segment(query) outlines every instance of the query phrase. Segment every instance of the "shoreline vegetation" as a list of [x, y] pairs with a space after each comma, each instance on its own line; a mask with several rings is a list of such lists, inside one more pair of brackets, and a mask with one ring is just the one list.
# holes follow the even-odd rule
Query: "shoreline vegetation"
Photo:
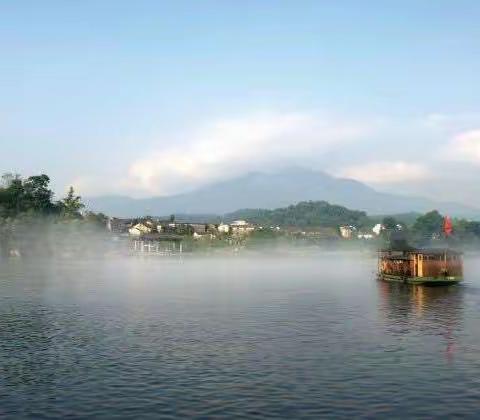
[[0, 256], [5, 257], [33, 257], [37, 256], [86, 257], [145, 254], [168, 255], [184, 254], [191, 255], [225, 255], [242, 253], [246, 255], [257, 253], [265, 255], [288, 253], [299, 255], [319, 250], [326, 253], [335, 251], [372, 253], [378, 249], [387, 246], [392, 238], [400, 236], [414, 246], [449, 246], [468, 252], [480, 250], [480, 221], [456, 218], [452, 220], [454, 233], [446, 240], [442, 234], [444, 216], [435, 210], [422, 214], [413, 213], [376, 216], [323, 201], [308, 201], [277, 209], [245, 209], [197, 223], [184, 216], [177, 218], [173, 215], [162, 217], [145, 216], [131, 219], [118, 219], [109, 215], [89, 211], [71, 186], [63, 199], [55, 201], [53, 191], [49, 188], [50, 178], [44, 174], [24, 178], [16, 174], [6, 174], [1, 177], [0, 192]]

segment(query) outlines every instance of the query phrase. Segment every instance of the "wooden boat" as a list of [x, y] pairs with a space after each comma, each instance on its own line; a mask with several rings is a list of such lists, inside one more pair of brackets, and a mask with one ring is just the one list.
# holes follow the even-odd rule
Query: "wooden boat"
[[461, 253], [450, 249], [421, 249], [410, 248], [406, 249], [391, 249], [379, 251], [378, 266], [378, 276], [381, 280], [415, 284], [445, 285], [459, 283], [463, 278], [463, 263]]

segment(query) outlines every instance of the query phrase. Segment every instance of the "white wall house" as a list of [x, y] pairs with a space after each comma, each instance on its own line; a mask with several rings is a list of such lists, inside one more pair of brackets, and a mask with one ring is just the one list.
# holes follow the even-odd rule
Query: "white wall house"
[[232, 233], [243, 234], [249, 233], [253, 231], [255, 229], [253, 225], [244, 220], [236, 220], [238, 221], [233, 221], [230, 225], [230, 229]]
[[339, 229], [341, 237], [345, 239], [351, 239], [353, 235], [353, 232], [357, 230], [356, 227], [352, 226], [340, 226]]
[[230, 230], [230, 226], [227, 224], [221, 223], [218, 227], [218, 232], [226, 234], [228, 234]]
[[150, 233], [152, 232], [152, 228], [142, 223], [138, 223], [129, 229], [129, 234], [133, 236], [139, 236], [143, 234]]
[[384, 227], [381, 223], [377, 223], [372, 229], [373, 233], [378, 236], [384, 228]]

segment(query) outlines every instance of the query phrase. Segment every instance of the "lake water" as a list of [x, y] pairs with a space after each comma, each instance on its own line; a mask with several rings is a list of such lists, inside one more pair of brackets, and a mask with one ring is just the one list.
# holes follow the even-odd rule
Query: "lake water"
[[465, 258], [466, 281], [460, 286], [430, 288], [387, 284], [375, 280], [375, 260], [366, 256], [327, 255], [294, 258], [156, 259], [125, 259], [98, 261], [0, 261], [0, 417], [62, 418], [162, 418], [266, 418], [439, 417], [454, 416], [477, 417], [480, 389], [480, 259]]

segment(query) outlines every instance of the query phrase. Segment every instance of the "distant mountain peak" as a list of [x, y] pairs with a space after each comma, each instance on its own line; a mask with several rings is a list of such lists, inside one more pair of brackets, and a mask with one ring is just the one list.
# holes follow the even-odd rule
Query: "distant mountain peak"
[[251, 172], [239, 177], [214, 183], [191, 192], [164, 197], [154, 197], [142, 199], [135, 199], [119, 196], [109, 196], [93, 197], [85, 200], [91, 210], [100, 211], [113, 216], [143, 216], [147, 211], [151, 215], [160, 216], [172, 214], [223, 214], [246, 208], [256, 208], [271, 209], [283, 207], [303, 201], [325, 201], [352, 209], [365, 211], [370, 214], [390, 214], [412, 212], [424, 212], [435, 209], [455, 216], [478, 217], [480, 210], [455, 203], [443, 203], [419, 197], [403, 196], [380, 192], [358, 181], [346, 178], [336, 178], [324, 172], [293, 166], [269, 173]]

